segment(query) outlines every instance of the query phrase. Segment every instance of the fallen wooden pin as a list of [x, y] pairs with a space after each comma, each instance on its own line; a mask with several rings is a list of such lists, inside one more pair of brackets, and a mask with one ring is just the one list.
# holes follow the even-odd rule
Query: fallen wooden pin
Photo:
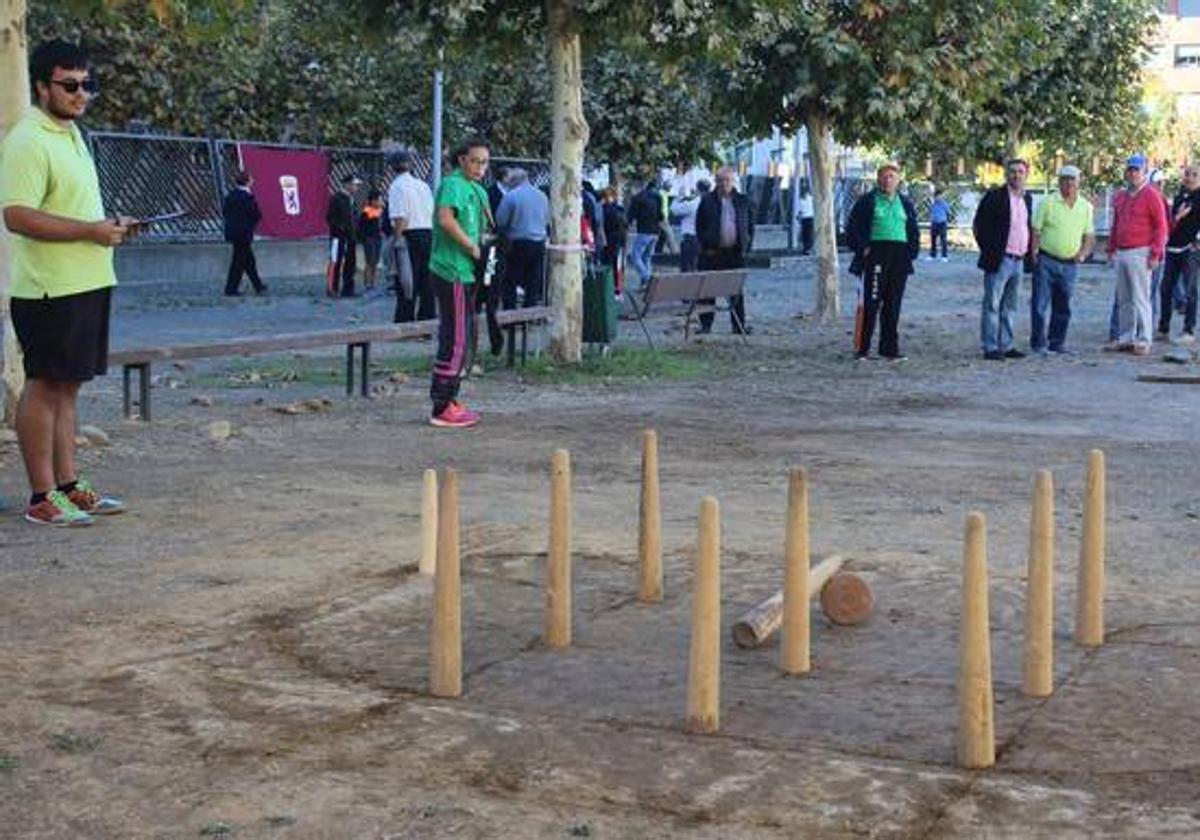
[[1182, 375], [1154, 374], [1144, 373], [1138, 375], [1137, 381], [1144, 383], [1177, 384], [1200, 385], [1200, 375]]
[[[873, 595], [868, 584], [860, 576], [842, 569], [846, 559], [834, 554], [812, 568], [809, 575], [809, 592], [820, 595], [822, 610], [831, 622], [841, 625], [853, 625], [861, 623], [868, 617], [873, 606]], [[761, 647], [783, 624], [783, 594], [781, 590], [742, 615], [732, 628], [733, 639], [738, 646], [744, 648]]]

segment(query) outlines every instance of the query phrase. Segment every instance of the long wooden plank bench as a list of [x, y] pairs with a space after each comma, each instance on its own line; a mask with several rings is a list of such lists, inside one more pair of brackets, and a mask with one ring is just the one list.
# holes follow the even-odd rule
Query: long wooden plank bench
[[[700, 314], [712, 313], [730, 308], [717, 303], [700, 303], [707, 298], [717, 300], [743, 294], [748, 271], [744, 269], [733, 270], [665, 273], [652, 275], [649, 284], [640, 292], [641, 302], [633, 301], [633, 311], [651, 349], [656, 349], [644, 320], [651, 307], [660, 304], [689, 304], [685, 314], [685, 340], [689, 339], [692, 320]], [[744, 330], [741, 334], [743, 342], [748, 343]]]
[[[157, 362], [253, 355], [320, 348], [341, 345], [346, 346], [346, 395], [354, 393], [356, 355], [359, 363], [359, 387], [361, 396], [368, 396], [370, 347], [372, 343], [403, 341], [437, 336], [438, 320], [426, 320], [417, 322], [248, 337], [218, 341], [136, 348], [123, 348], [110, 352], [108, 360], [110, 367], [121, 366], [123, 375], [123, 404], [125, 418], [133, 418], [132, 373], [138, 372], [138, 418], [149, 423], [151, 417], [151, 366]], [[513, 368], [516, 358], [516, 333], [520, 332], [520, 358], [523, 366], [527, 357], [527, 333], [529, 325], [548, 323], [552, 310], [548, 307], [532, 307], [497, 312], [497, 324], [507, 332], [507, 365]], [[481, 315], [478, 324], [486, 331]]]

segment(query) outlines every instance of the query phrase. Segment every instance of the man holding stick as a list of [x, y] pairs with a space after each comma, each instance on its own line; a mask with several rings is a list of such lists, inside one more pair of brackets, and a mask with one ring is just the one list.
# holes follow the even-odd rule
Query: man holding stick
[[119, 500], [101, 495], [77, 471], [75, 461], [76, 398], [83, 383], [106, 372], [112, 287], [116, 284], [112, 250], [134, 232], [137, 223], [129, 217], [105, 218], [95, 165], [76, 123], [97, 91], [85, 53], [76, 45], [55, 39], [34, 49], [29, 67], [35, 105], [11, 131], [0, 148], [0, 201], [5, 225], [13, 236], [10, 275], [11, 318], [22, 350], [27, 381], [17, 408], [16, 429], [32, 493], [24, 517], [30, 523], [63, 526], [91, 525], [94, 515], [117, 513], [125, 507]]

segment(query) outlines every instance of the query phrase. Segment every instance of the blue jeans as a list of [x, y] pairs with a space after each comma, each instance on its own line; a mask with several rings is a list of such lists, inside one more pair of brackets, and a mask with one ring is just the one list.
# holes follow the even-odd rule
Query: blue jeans
[[[1077, 274], [1077, 264], [1072, 260], [1060, 260], [1041, 253], [1035, 271], [1030, 302], [1031, 316], [1031, 328], [1030, 347], [1035, 352], [1042, 352], [1048, 349], [1057, 352], [1063, 349], [1071, 316], [1070, 301]], [[1047, 318], [1049, 314], [1049, 329], [1047, 338]]]
[[985, 273], [981, 317], [981, 341], [983, 352], [1006, 352], [1014, 348], [1014, 318], [1020, 279], [1023, 268], [1023, 259], [1005, 255], [997, 272]]
[[648, 282], [652, 273], [652, 259], [655, 246], [659, 236], [659, 232], [645, 234], [639, 233], [635, 234], [629, 255], [630, 261], [639, 275], [643, 286]]

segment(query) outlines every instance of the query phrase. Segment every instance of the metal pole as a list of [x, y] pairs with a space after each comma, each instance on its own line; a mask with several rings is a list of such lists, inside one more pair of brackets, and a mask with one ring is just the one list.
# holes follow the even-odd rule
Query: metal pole
[[443, 139], [442, 134], [443, 112], [443, 86], [444, 82], [442, 62], [444, 53], [439, 49], [438, 58], [438, 64], [434, 72], [433, 93], [433, 107], [431, 181], [432, 187], [436, 191], [440, 182]]
[[789, 248], [795, 250], [802, 248], [800, 241], [799, 200], [799, 194], [801, 182], [801, 160], [799, 129], [797, 128], [793, 136], [792, 167], [792, 182], [789, 233]]

